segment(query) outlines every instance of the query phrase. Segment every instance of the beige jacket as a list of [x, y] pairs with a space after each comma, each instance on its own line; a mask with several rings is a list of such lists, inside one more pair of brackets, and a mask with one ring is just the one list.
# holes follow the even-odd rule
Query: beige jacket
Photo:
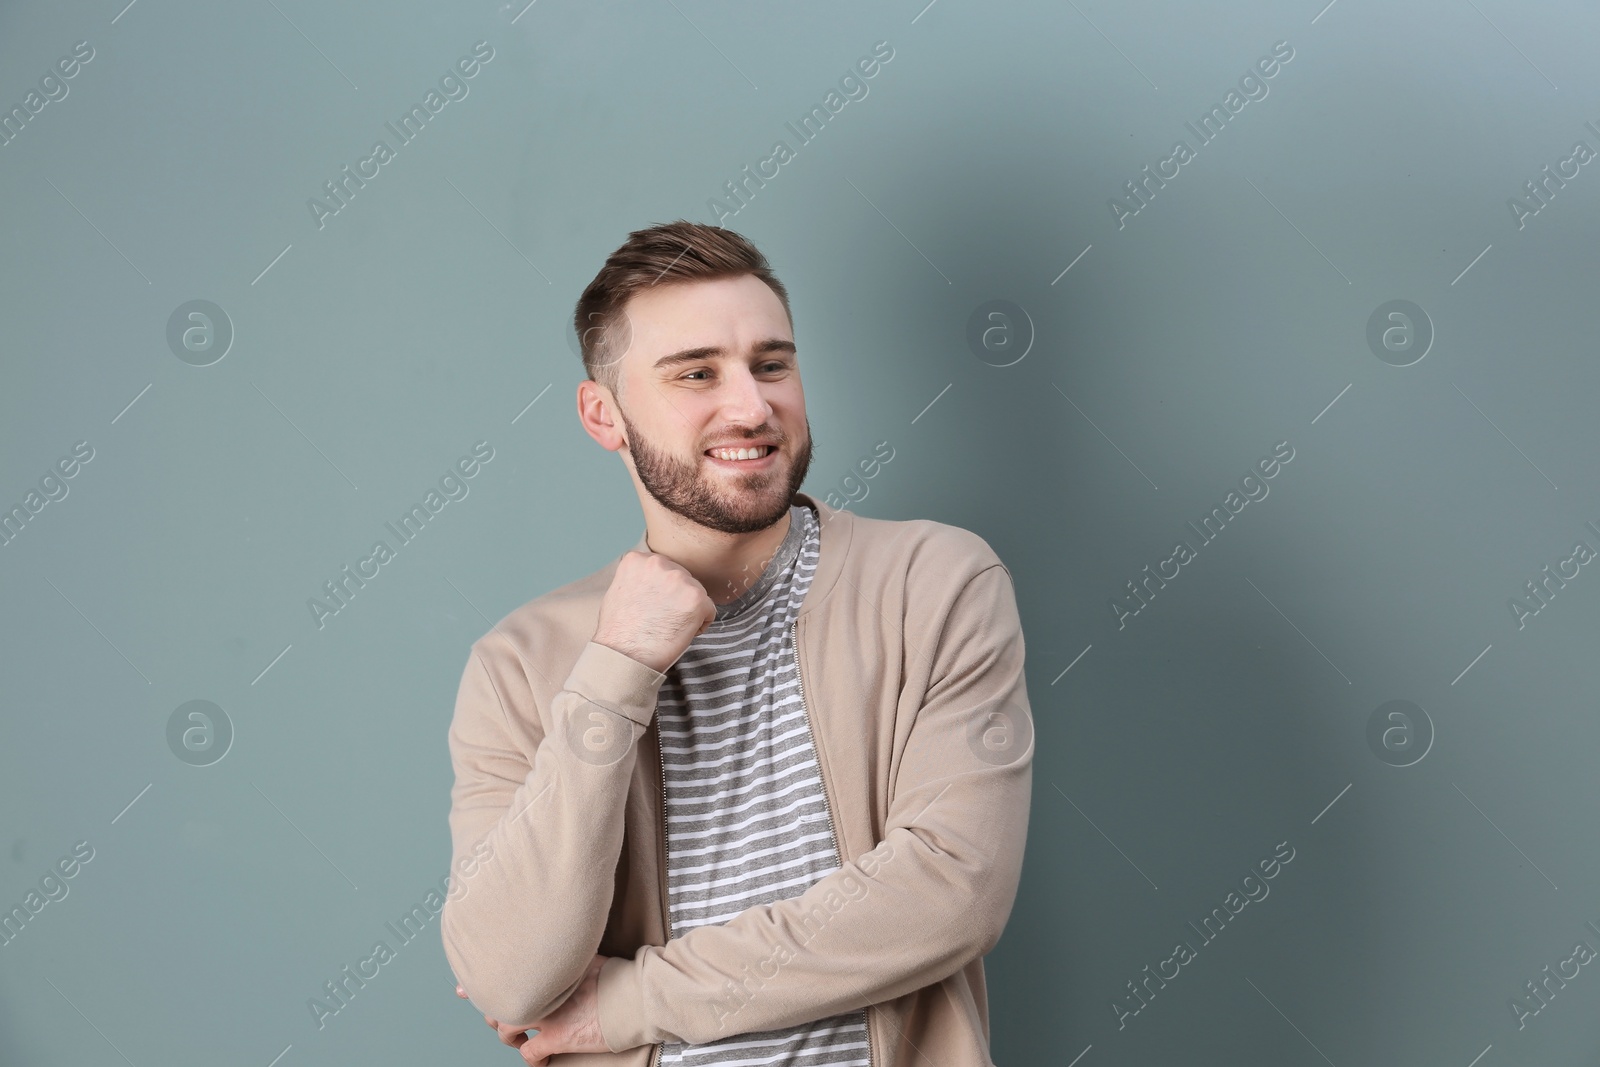
[[803, 707], [811, 727], [841, 867], [792, 897], [668, 939], [661, 767], [654, 709], [663, 674], [591, 639], [616, 563], [516, 608], [471, 646], [447, 738], [455, 775], [450, 814], [452, 876], [440, 925], [446, 957], [475, 1007], [501, 1022], [530, 1023], [551, 1013], [575, 990], [595, 952], [609, 957], [598, 977], [598, 1019], [610, 1053], [557, 1055], [562, 1066], [654, 1064], [660, 1041], [708, 1042], [741, 1033], [787, 1027], [866, 1007], [872, 1067], [991, 1067], [983, 958], [999, 940], [1019, 885], [1029, 811], [1034, 734], [1024, 675], [1024, 645], [1010, 572], [980, 535], [931, 520], [889, 521], [855, 515], [799, 493], [821, 516], [820, 560], [793, 627]]

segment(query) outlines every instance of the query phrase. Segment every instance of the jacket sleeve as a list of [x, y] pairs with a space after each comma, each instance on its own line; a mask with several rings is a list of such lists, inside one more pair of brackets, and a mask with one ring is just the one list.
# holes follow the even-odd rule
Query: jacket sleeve
[[598, 1017], [604, 1040], [612, 1051], [665, 1040], [705, 1043], [743, 1033], [788, 1027], [886, 1001], [938, 982], [993, 949], [1009, 916], [1020, 879], [1030, 799], [1033, 730], [1024, 674], [1024, 644], [1009, 571], [998, 561], [977, 572], [956, 595], [934, 647], [929, 686], [903, 751], [882, 842], [809, 886], [801, 895], [747, 909], [722, 924], [695, 928], [661, 946], [642, 946], [632, 958], [607, 959], [598, 977]]
[[548, 711], [549, 733], [536, 707], [520, 655], [498, 630], [475, 643], [463, 672], [447, 741], [455, 774], [449, 817], [452, 845], [451, 877], [440, 925], [446, 958], [475, 1007], [500, 1022], [529, 1024], [553, 1011], [576, 988], [600, 943], [614, 892], [615, 869], [622, 845], [624, 805], [639, 738], [654, 714], [659, 686], [666, 676], [620, 652], [591, 641], [583, 649]]

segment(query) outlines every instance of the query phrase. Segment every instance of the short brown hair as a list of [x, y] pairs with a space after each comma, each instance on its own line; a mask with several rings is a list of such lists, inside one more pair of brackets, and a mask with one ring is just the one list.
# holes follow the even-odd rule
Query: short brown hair
[[627, 241], [614, 251], [579, 297], [573, 319], [587, 376], [618, 396], [621, 384], [621, 360], [630, 341], [622, 327], [624, 306], [636, 294], [654, 285], [754, 275], [776, 293], [793, 328], [787, 292], [760, 251], [742, 235], [726, 228], [681, 220], [631, 232]]

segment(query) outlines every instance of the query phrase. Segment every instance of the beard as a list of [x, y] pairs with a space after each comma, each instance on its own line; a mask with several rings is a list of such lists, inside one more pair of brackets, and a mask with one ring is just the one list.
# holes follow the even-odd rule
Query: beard
[[688, 462], [650, 445], [618, 405], [626, 431], [625, 443], [642, 486], [657, 502], [670, 511], [698, 525], [729, 534], [754, 533], [768, 528], [785, 517], [808, 471], [812, 453], [809, 420], [803, 447], [791, 453], [791, 440], [780, 434], [759, 432], [752, 436], [778, 437], [778, 455], [769, 470], [724, 473], [712, 467], [710, 459], [702, 453]]

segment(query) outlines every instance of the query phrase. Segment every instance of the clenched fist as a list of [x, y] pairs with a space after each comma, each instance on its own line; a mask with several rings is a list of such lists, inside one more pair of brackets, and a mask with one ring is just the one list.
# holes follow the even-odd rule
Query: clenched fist
[[601, 604], [594, 641], [611, 648], [664, 673], [715, 618], [716, 605], [699, 581], [686, 569], [662, 554], [630, 550], [621, 557]]

